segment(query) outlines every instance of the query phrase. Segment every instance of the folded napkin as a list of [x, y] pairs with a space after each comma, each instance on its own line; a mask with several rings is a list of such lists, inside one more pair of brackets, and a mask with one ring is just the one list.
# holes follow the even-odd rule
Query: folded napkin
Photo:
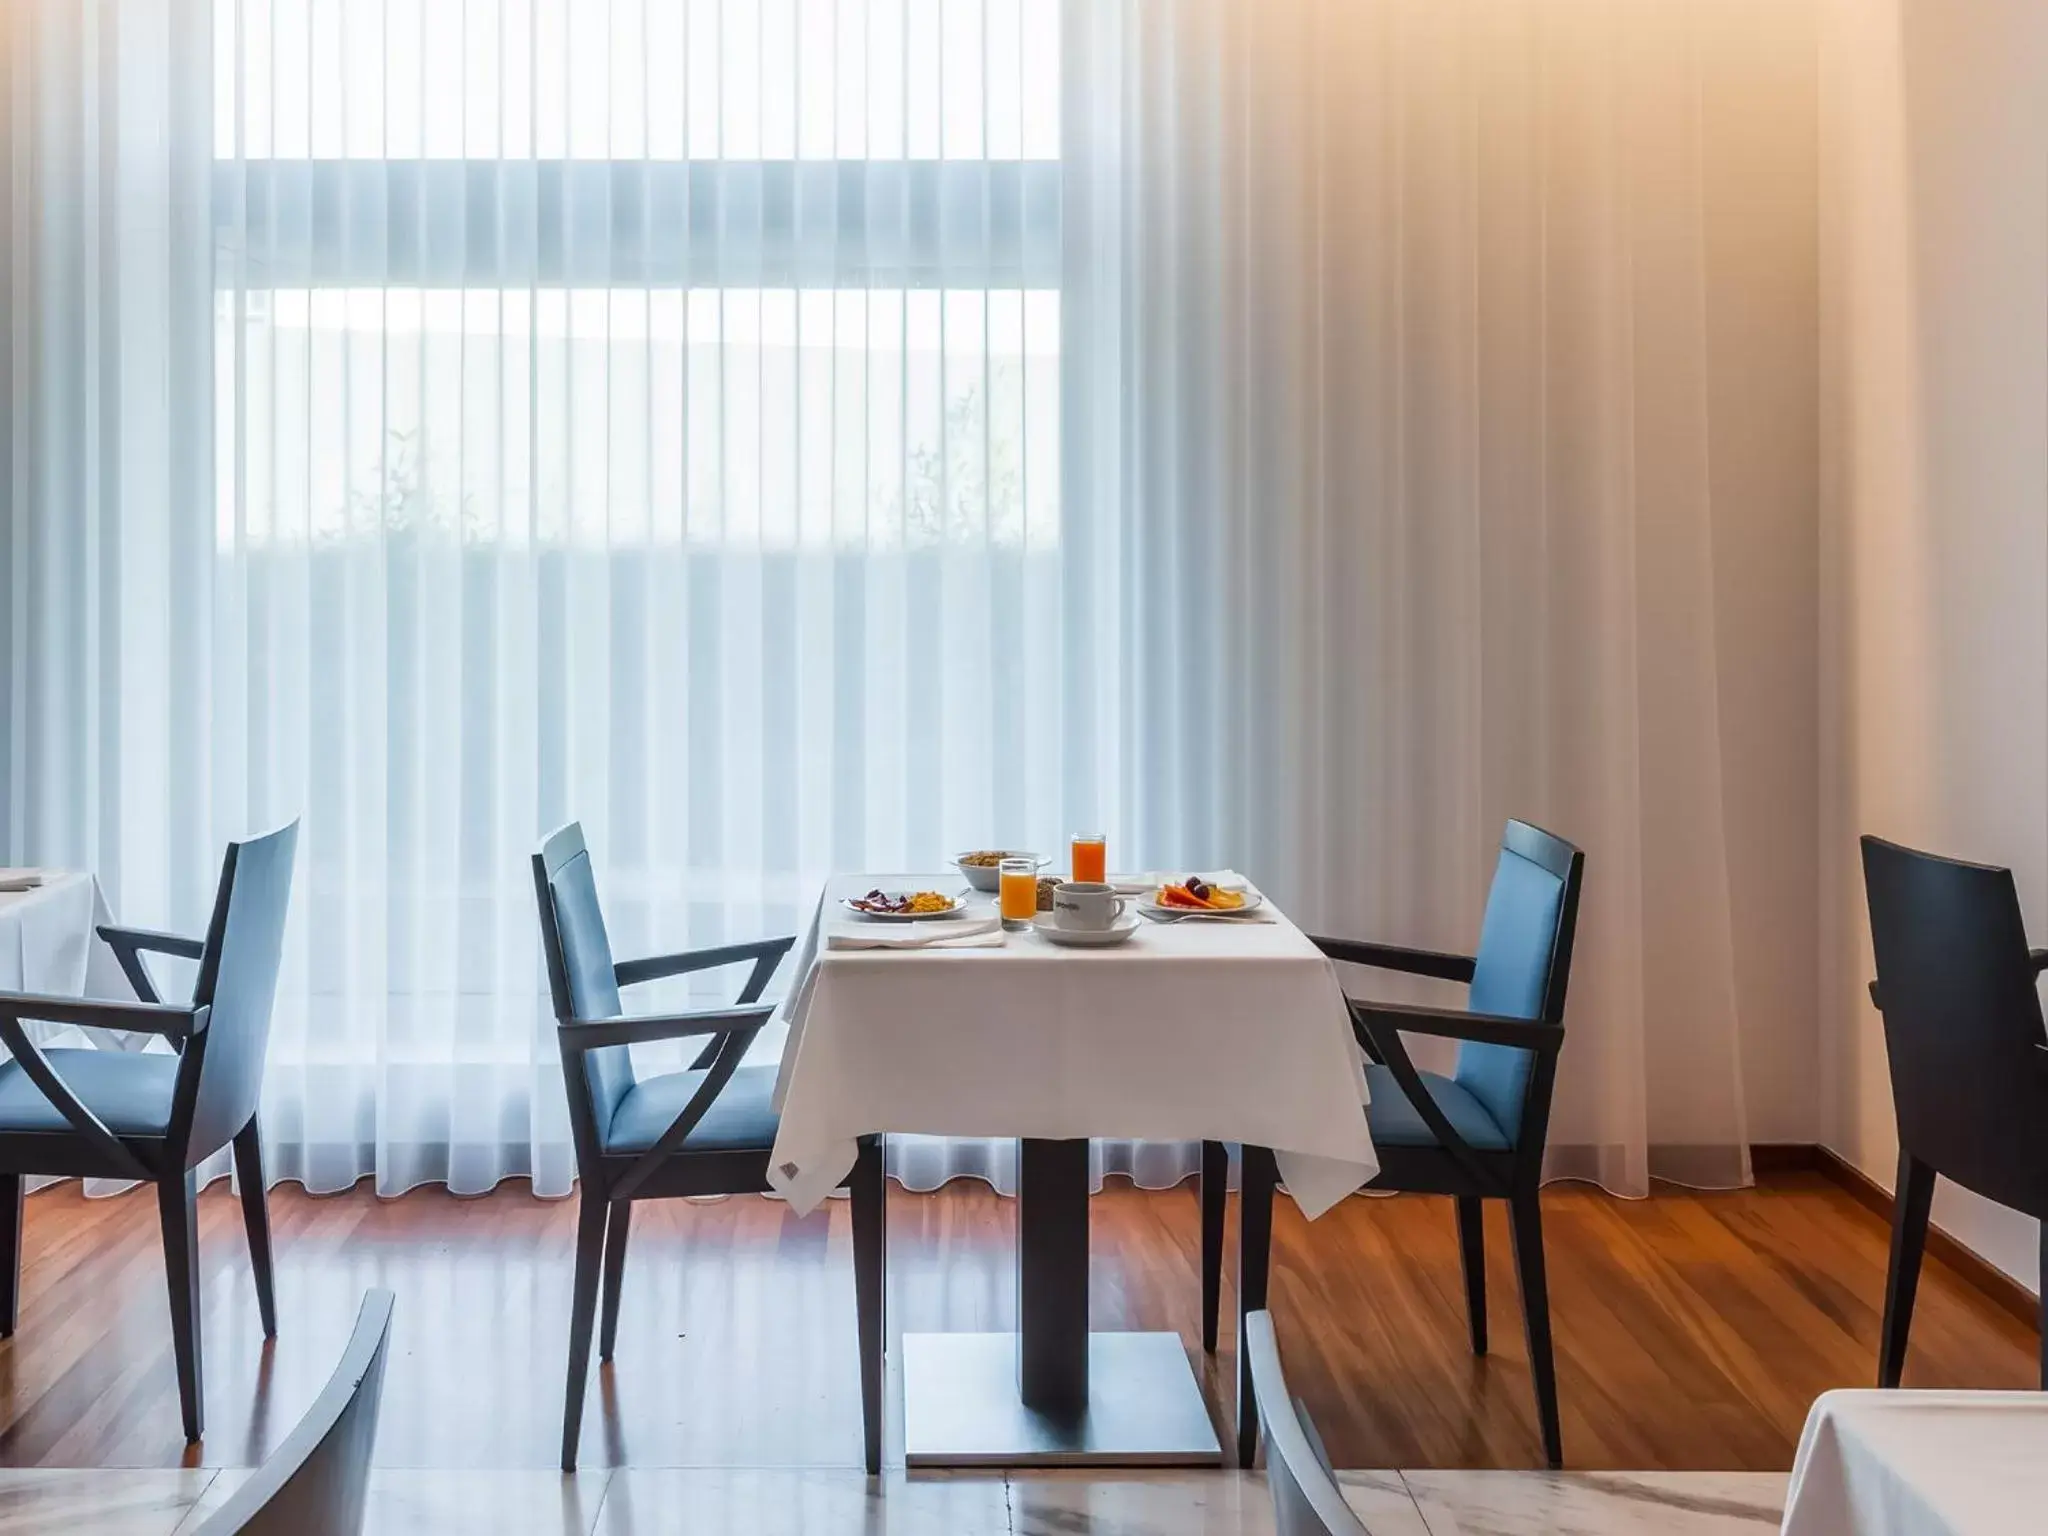
[[827, 950], [998, 948], [1005, 943], [998, 914], [984, 917], [939, 919], [903, 924], [862, 924], [856, 927], [836, 926], [828, 929], [824, 942]]
[[40, 888], [44, 879], [43, 872], [36, 868], [0, 868], [0, 893], [23, 892]]

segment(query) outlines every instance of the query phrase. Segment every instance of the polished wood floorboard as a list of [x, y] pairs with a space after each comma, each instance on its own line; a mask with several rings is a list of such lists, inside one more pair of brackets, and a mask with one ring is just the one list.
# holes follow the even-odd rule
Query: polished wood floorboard
[[[425, 1189], [396, 1200], [272, 1191], [281, 1338], [264, 1347], [236, 1205], [222, 1182], [201, 1197], [207, 1441], [194, 1452], [181, 1445], [155, 1210], [146, 1192], [90, 1202], [65, 1186], [29, 1198], [20, 1330], [0, 1347], [0, 1466], [249, 1466], [279, 1441], [328, 1376], [368, 1286], [388, 1286], [399, 1296], [378, 1453], [383, 1465], [434, 1469], [552, 1467], [557, 1453], [575, 1220], [573, 1203], [537, 1201], [515, 1184], [476, 1200]], [[1580, 1186], [1554, 1186], [1544, 1198], [1567, 1459], [1576, 1468], [1785, 1470], [1813, 1396], [1873, 1379], [1888, 1235], [1880, 1222], [1820, 1175], [1782, 1175], [1756, 1191], [1619, 1201]], [[593, 1382], [583, 1438], [585, 1466], [857, 1466], [860, 1434], [849, 1230], [843, 1202], [801, 1220], [766, 1198], [653, 1203], [636, 1210], [616, 1361]], [[1276, 1216], [1273, 1304], [1291, 1376], [1342, 1467], [1535, 1467], [1540, 1457], [1503, 1213], [1487, 1212], [1493, 1354], [1468, 1354], [1453, 1218], [1446, 1200], [1354, 1199], [1311, 1226], [1284, 1199]], [[965, 1182], [932, 1196], [890, 1191], [891, 1331], [1007, 1328], [1014, 1306], [1013, 1204]], [[1093, 1202], [1093, 1326], [1197, 1332], [1198, 1222], [1193, 1186], [1150, 1194], [1116, 1184]], [[2035, 1335], [1932, 1260], [1924, 1278], [1906, 1384], [2022, 1389], [2034, 1385]], [[1231, 1402], [1229, 1349], [1203, 1370], [1212, 1404]]]

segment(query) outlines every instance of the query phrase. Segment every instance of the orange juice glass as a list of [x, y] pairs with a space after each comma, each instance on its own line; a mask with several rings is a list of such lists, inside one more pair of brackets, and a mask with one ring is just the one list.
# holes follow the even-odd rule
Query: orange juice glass
[[1105, 883], [1107, 879], [1106, 868], [1106, 835], [1099, 833], [1074, 834], [1071, 843], [1071, 863], [1072, 879], [1077, 882]]
[[999, 866], [999, 905], [1002, 927], [1013, 931], [1029, 928], [1035, 921], [1037, 909], [1037, 862], [1032, 859], [1004, 859]]

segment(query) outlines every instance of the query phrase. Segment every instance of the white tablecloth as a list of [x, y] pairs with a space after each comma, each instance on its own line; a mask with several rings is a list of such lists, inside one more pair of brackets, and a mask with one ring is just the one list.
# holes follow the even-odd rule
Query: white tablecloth
[[2010, 1533], [2048, 1530], [2048, 1393], [1880, 1390], [1830, 1391], [1817, 1399], [1809, 1414], [1790, 1485], [1782, 1530], [1785, 1536], [2006, 1536]]
[[1273, 1148], [1292, 1198], [1313, 1218], [1377, 1174], [1378, 1165], [1366, 1123], [1362, 1066], [1333, 966], [1291, 922], [1145, 924], [1125, 945], [1091, 950], [1056, 947], [1031, 933], [1009, 935], [1002, 947], [922, 951], [833, 951], [824, 944], [825, 925], [859, 924], [838, 902], [873, 888], [954, 888], [938, 878], [864, 875], [831, 881], [798, 958], [798, 982], [783, 1009], [790, 1027], [776, 1095], [782, 1118], [770, 1168], [770, 1182], [800, 1212], [814, 1208], [851, 1169], [860, 1135], [894, 1131], [977, 1137], [1211, 1139]]
[[97, 937], [96, 926], [113, 920], [95, 878], [86, 872], [50, 871], [39, 888], [24, 892], [0, 892], [0, 990], [132, 1000], [134, 995], [110, 948]]

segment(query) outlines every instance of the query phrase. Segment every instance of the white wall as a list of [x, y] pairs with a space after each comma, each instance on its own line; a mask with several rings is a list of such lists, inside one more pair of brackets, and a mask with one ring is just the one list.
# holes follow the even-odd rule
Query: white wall
[[[1881, 1029], [1862, 987], [1872, 971], [1855, 837], [1866, 831], [2014, 868], [2031, 932], [2048, 943], [2048, 7], [2039, 0], [1827, 0], [1822, 21], [1822, 466], [1821, 586], [1823, 1061], [1829, 1144], [1890, 1188], [1896, 1148]], [[1945, 1187], [1937, 1197], [1936, 1222], [2025, 1283], [2038, 1283], [2035, 1224]]]

